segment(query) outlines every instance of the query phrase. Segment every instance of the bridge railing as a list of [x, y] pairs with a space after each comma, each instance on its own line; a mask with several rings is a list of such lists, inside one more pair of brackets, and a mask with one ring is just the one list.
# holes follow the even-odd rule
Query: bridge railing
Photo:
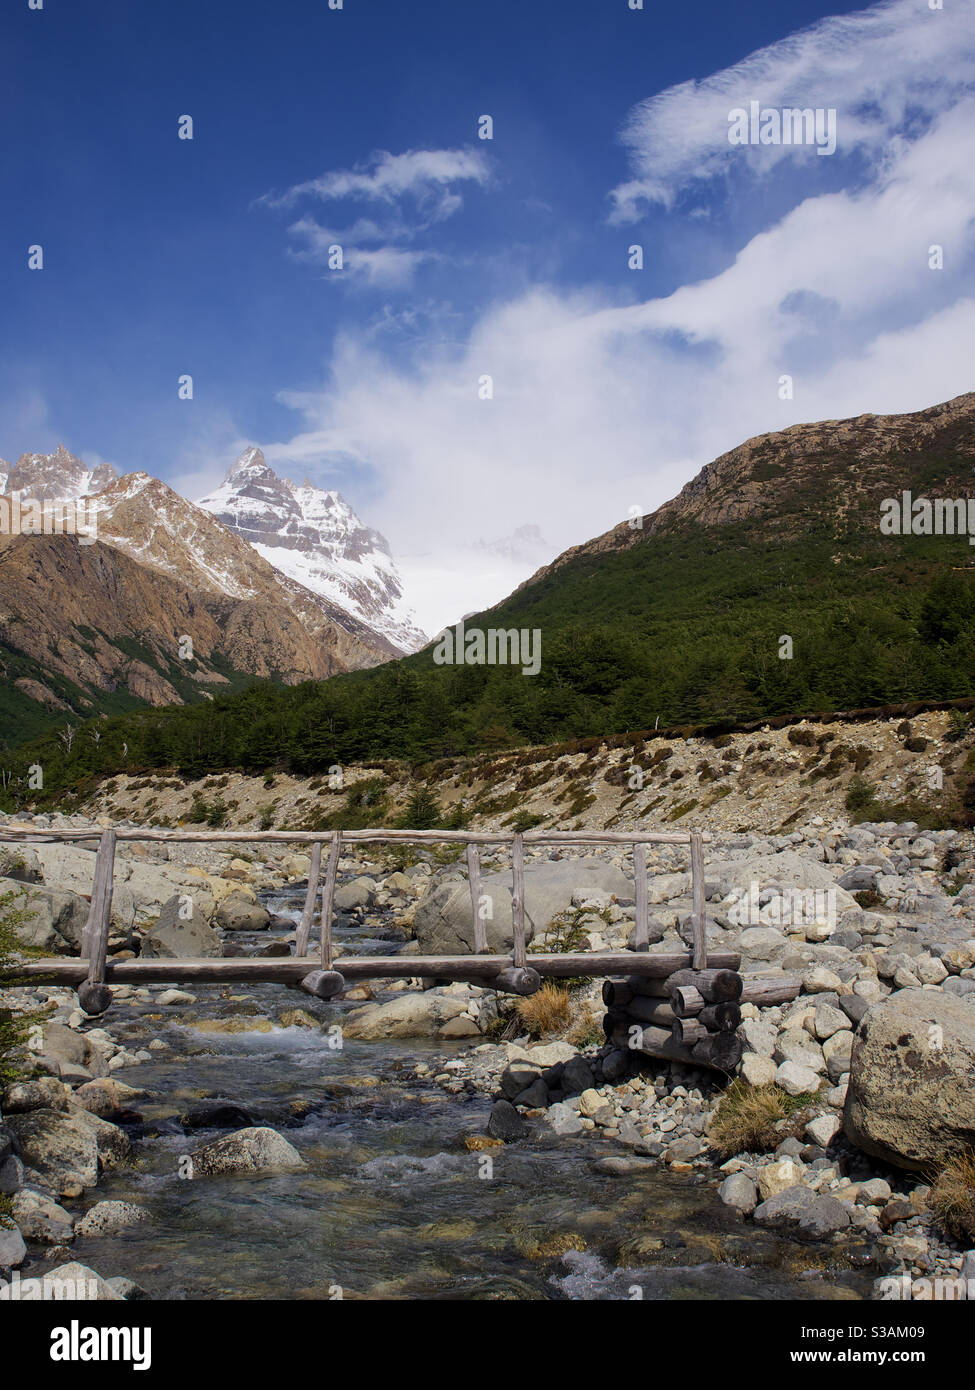
[[[662, 978], [685, 966], [701, 971], [708, 966], [703, 845], [712, 838], [702, 831], [556, 831], [514, 832], [372, 829], [336, 831], [211, 830], [110, 827], [59, 829], [11, 825], [0, 827], [0, 843], [98, 842], [89, 915], [82, 935], [81, 960], [55, 959], [27, 963], [20, 970], [25, 976], [80, 983], [79, 998], [86, 1013], [103, 1013], [112, 1000], [106, 981], [181, 979], [210, 980], [273, 980], [296, 985], [324, 999], [344, 991], [347, 979], [406, 975], [469, 979], [517, 993], [533, 993], [543, 975], [608, 975], [628, 972]], [[308, 883], [292, 959], [140, 960], [109, 963], [107, 954], [117, 845], [127, 841], [174, 843], [282, 843], [311, 845]], [[473, 956], [342, 958], [343, 975], [334, 969], [334, 898], [341, 850], [365, 843], [400, 844], [458, 843], [465, 845], [473, 923]], [[524, 857], [525, 845], [584, 845], [631, 846], [634, 864], [635, 922], [632, 949], [622, 952], [533, 954], [529, 967], [527, 951]], [[647, 850], [649, 844], [689, 845], [692, 889], [692, 942], [691, 953], [649, 954]], [[490, 955], [482, 906], [479, 845], [510, 845], [512, 866], [512, 955]], [[315, 969], [306, 951], [319, 892], [321, 896], [319, 958]], [[323, 878], [322, 863], [325, 844], [329, 849]]]

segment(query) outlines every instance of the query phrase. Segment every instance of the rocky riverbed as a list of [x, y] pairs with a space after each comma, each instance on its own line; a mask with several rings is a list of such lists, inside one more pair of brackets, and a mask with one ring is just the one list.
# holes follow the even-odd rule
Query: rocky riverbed
[[[35, 1077], [3, 1092], [0, 1181], [14, 1224], [0, 1228], [0, 1265], [24, 1278], [79, 1263], [118, 1278], [115, 1295], [267, 1296], [297, 1276], [283, 1245], [297, 1206], [318, 1233], [334, 1213], [343, 1241], [328, 1237], [307, 1297], [333, 1286], [363, 1296], [619, 1297], [629, 1276], [649, 1296], [746, 1296], [756, 1280], [762, 1296], [931, 1297], [937, 1279], [964, 1293], [975, 1259], [964, 1240], [948, 1238], [929, 1202], [935, 1169], [975, 1140], [975, 864], [969, 832], [920, 832], [913, 824], [850, 825], [816, 820], [788, 835], [719, 837], [707, 850], [709, 943], [742, 953], [742, 971], [799, 976], [799, 997], [773, 1008], [744, 1005], [740, 1092], [789, 1098], [761, 1151], [728, 1151], [714, 1137], [728, 1078], [596, 1045], [601, 1007], [595, 986], [575, 991], [574, 1041], [526, 1037], [505, 997], [463, 983], [418, 990], [407, 981], [376, 981], [327, 1006], [265, 985], [252, 990], [117, 987], [111, 1014], [87, 1021], [70, 989], [10, 990], [6, 1004], [46, 1011], [32, 1048]], [[288, 950], [308, 859], [262, 846], [259, 860], [232, 847], [123, 846], [112, 954], [195, 955]], [[425, 855], [344, 860], [336, 904], [341, 952], [382, 952], [469, 949], [466, 880], [458, 865]], [[597, 951], [625, 946], [633, 926], [632, 871], [623, 855], [528, 852], [526, 901], [535, 944]], [[91, 880], [91, 852], [61, 845], [7, 846], [5, 888], [33, 908], [24, 936], [58, 954], [70, 952]], [[683, 847], [650, 851], [651, 950], [677, 949], [689, 932], [689, 880]], [[511, 941], [506, 863], [487, 854], [483, 882], [495, 905], [492, 945]], [[383, 1236], [392, 1227], [411, 1234], [412, 1266]], [[182, 1282], [165, 1267], [169, 1247], [185, 1265]], [[274, 1251], [274, 1276], [262, 1268], [261, 1249]], [[528, 1220], [533, 1200], [545, 1219]]]

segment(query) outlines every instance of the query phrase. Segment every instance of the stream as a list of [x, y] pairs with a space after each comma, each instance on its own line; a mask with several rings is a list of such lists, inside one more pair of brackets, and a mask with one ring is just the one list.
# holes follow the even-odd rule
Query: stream
[[[867, 1299], [878, 1271], [869, 1260], [828, 1247], [802, 1245], [740, 1220], [717, 1199], [711, 1177], [656, 1168], [614, 1175], [593, 1170], [594, 1159], [628, 1153], [624, 1146], [586, 1134], [561, 1138], [537, 1124], [530, 1139], [502, 1148], [468, 1152], [464, 1136], [485, 1134], [492, 1099], [471, 1089], [449, 1095], [433, 1078], [445, 1062], [465, 1055], [466, 1043], [409, 1039], [330, 1046], [329, 1033], [275, 1022], [285, 1009], [302, 1008], [331, 1023], [358, 1005], [320, 1002], [277, 986], [193, 986], [196, 1004], [168, 1008], [120, 1002], [113, 1006], [110, 1029], [127, 1048], [138, 1049], [157, 1037], [168, 1045], [156, 1060], [115, 1073], [121, 1081], [150, 1092], [151, 1100], [133, 1102], [142, 1122], [127, 1126], [137, 1149], [132, 1167], [105, 1175], [86, 1201], [125, 1200], [147, 1206], [153, 1219], [109, 1238], [77, 1240], [73, 1256], [105, 1276], [129, 1276], [155, 1299], [799, 1299]], [[181, 1158], [228, 1129], [184, 1129], [179, 1117], [203, 1099], [231, 1102], [248, 1113], [236, 1123], [270, 1124], [295, 1146], [308, 1166], [304, 1173], [269, 1176], [181, 1178]], [[335, 935], [350, 952], [396, 951], [397, 945], [340, 924]], [[299, 889], [268, 898], [271, 911], [295, 921], [303, 894]], [[417, 1079], [411, 1070], [421, 1059], [430, 1065], [430, 1076]], [[260, 945], [284, 932], [260, 932]]]

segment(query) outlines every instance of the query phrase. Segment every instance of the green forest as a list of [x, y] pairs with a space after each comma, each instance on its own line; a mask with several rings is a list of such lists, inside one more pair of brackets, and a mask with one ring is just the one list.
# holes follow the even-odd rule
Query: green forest
[[[536, 676], [523, 676], [518, 666], [436, 666], [430, 650], [374, 669], [291, 687], [261, 682], [193, 704], [125, 713], [81, 723], [69, 741], [50, 730], [2, 755], [0, 802], [8, 811], [28, 800], [41, 803], [107, 774], [171, 767], [187, 778], [231, 768], [313, 774], [337, 765], [397, 758], [416, 764], [459, 754], [685, 724], [722, 723], [975, 695], [975, 570], [966, 537], [886, 537], [857, 525], [844, 535], [825, 525], [776, 537], [765, 519], [705, 529], [694, 524], [640, 542], [628, 550], [578, 557], [466, 625], [541, 631], [542, 667]], [[31, 766], [43, 770], [43, 795], [25, 789]], [[792, 659], [780, 658], [780, 638], [792, 638]]]

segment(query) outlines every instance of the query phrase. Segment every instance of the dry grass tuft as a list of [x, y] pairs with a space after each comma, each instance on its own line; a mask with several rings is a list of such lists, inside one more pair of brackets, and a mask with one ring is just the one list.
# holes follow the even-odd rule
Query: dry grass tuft
[[564, 1031], [572, 1022], [572, 1005], [568, 994], [565, 990], [550, 982], [546, 982], [535, 994], [518, 1000], [517, 1013], [525, 1030], [530, 1036], [539, 1038]]
[[956, 1240], [970, 1243], [975, 1236], [975, 1152], [969, 1151], [951, 1160], [937, 1177], [928, 1196], [928, 1204], [945, 1233]]
[[709, 1143], [726, 1158], [742, 1152], [770, 1152], [777, 1148], [788, 1135], [778, 1124], [805, 1109], [814, 1097], [802, 1095], [791, 1097], [773, 1084], [754, 1088], [737, 1079], [728, 1088], [718, 1106], [708, 1132]]

